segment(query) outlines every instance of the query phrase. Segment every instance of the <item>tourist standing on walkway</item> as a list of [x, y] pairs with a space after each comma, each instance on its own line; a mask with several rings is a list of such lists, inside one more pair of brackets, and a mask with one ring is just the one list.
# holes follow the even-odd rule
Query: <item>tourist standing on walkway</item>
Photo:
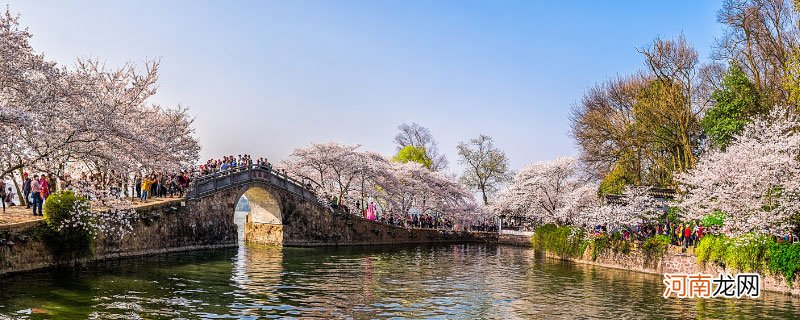
[[368, 205], [367, 212], [367, 219], [371, 220], [375, 220], [376, 211], [376, 207], [373, 201]]
[[684, 228], [683, 235], [684, 233], [684, 247], [687, 248], [692, 245], [691, 240], [692, 233], [692, 229], [690, 225], [686, 225]]
[[134, 182], [136, 198], [137, 198], [141, 199], [142, 193], [141, 195], [142, 189], [142, 178], [140, 174], [136, 174], [134, 178]]
[[150, 188], [152, 183], [154, 183], [146, 176], [142, 179], [141, 186], [141, 198], [140, 198], [143, 202], [147, 202], [148, 192], [150, 192]]
[[46, 200], [50, 193], [50, 185], [46, 174], [43, 174], [39, 182], [40, 188], [40, 195], [42, 199], [42, 202], [46, 201]]
[[4, 214], [6, 210], [6, 204], [5, 198], [6, 200], [5, 182], [0, 177], [0, 202], [2, 202], [2, 206], [3, 212]]
[[177, 182], [180, 189], [179, 190], [179, 196], [182, 196], [187, 188], [188, 188], [189, 181], [188, 177], [185, 172], [182, 172], [177, 178]]
[[150, 174], [150, 184], [148, 190], [148, 194], [150, 198], [154, 198], [158, 197], [158, 190], [159, 182], [158, 178], [156, 174], [152, 174], [151, 176]]
[[4, 201], [6, 204], [6, 205], [10, 207], [15, 206], [15, 205], [13, 202], [13, 198], [16, 194], [13, 191], [11, 187], [8, 187], [5, 197]]
[[27, 172], [24, 172], [23, 175], [23, 188], [22, 186], [26, 209], [30, 209], [31, 205], [30, 195], [31, 193], [31, 180], [29, 177]]
[[43, 215], [42, 206], [43, 200], [41, 196], [41, 188], [39, 179], [38, 175], [34, 175], [34, 177], [31, 183], [31, 199], [33, 211], [33, 216], [39, 216]]

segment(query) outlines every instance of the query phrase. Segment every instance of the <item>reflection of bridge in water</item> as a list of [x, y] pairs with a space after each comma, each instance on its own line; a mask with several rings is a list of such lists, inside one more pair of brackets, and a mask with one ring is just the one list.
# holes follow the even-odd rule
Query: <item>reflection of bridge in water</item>
[[271, 166], [259, 165], [252, 165], [206, 175], [194, 179], [186, 196], [190, 214], [195, 215], [207, 215], [213, 217], [214, 222], [229, 230], [232, 239], [236, 239], [236, 228], [232, 218], [240, 198], [244, 196], [249, 201], [250, 211], [244, 222], [244, 242], [277, 245], [306, 246], [349, 245], [471, 241], [484, 241], [490, 238], [496, 240], [497, 234], [487, 233], [453, 232], [444, 230], [424, 229], [410, 229], [368, 220], [358, 216], [332, 210], [327, 204], [321, 202], [313, 191], [306, 188], [301, 182], [286, 175], [272, 170]]

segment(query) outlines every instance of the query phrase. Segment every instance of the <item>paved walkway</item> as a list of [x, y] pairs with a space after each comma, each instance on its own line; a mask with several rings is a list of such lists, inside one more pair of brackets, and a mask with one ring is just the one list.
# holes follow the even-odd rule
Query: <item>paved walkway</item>
[[[40, 216], [32, 216], [32, 209], [27, 209], [23, 206], [15, 206], [11, 207], [7, 207], [4, 213], [0, 207], [0, 226], [19, 224], [44, 219]], [[143, 203], [138, 200], [134, 200], [134, 207], [138, 207], [162, 203], [182, 199], [177, 197], [173, 198], [168, 197], [164, 198], [149, 199], [147, 203]]]

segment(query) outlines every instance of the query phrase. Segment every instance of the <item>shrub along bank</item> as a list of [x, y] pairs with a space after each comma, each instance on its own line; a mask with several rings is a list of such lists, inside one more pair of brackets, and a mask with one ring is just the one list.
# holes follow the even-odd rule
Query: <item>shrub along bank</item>
[[585, 230], [566, 226], [558, 226], [551, 224], [538, 227], [532, 238], [532, 244], [534, 248], [564, 257], [578, 257], [582, 256], [587, 247], [588, 243], [585, 238]]
[[[584, 229], [565, 226], [559, 226], [548, 224], [536, 229], [532, 238], [532, 245], [535, 249], [551, 253], [562, 257], [581, 258], [587, 250], [591, 250], [592, 261], [597, 259], [601, 255], [609, 250], [618, 254], [629, 254], [638, 244], [631, 240], [625, 240], [619, 232], [614, 233], [588, 236]], [[639, 244], [644, 255], [649, 258], [660, 258], [665, 252], [671, 240], [666, 236], [657, 236], [648, 239]]]
[[[800, 271], [800, 243], [779, 242], [773, 237], [763, 235], [747, 234], [736, 239], [721, 235], [706, 235], [699, 240], [694, 250], [699, 265], [711, 264], [740, 272], [753, 272], [782, 275], [790, 285]], [[564, 258], [581, 258], [589, 250], [593, 261], [607, 251], [627, 255], [636, 247], [644, 255], [645, 261], [655, 261], [664, 256], [670, 244], [670, 237], [659, 235], [641, 241], [625, 240], [617, 233], [587, 236], [586, 230], [579, 228], [548, 224], [537, 228], [532, 238], [532, 245], [534, 249], [557, 255]]]
[[94, 251], [94, 230], [91, 230], [90, 215], [79, 215], [78, 212], [89, 210], [89, 200], [70, 191], [59, 191], [49, 196], [44, 204], [44, 220], [46, 224], [38, 230], [39, 235], [55, 258], [67, 261], [72, 259], [92, 256]]
[[790, 285], [800, 269], [800, 243], [777, 242], [773, 237], [763, 235], [747, 234], [737, 238], [732, 238], [725, 236], [708, 235], [700, 240], [695, 250], [698, 262], [702, 264], [712, 264], [744, 272], [765, 272], [782, 275]]

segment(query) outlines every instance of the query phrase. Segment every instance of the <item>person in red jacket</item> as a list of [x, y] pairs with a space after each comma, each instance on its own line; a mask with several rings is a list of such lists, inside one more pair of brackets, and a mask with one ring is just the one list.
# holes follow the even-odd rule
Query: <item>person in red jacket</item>
[[47, 176], [47, 174], [43, 174], [39, 182], [40, 184], [40, 192], [42, 199], [43, 203], [45, 201], [50, 194], [50, 187], [49, 180]]
[[683, 233], [684, 237], [684, 247], [687, 247], [691, 245], [691, 241], [692, 229], [688, 224], [685, 228]]

